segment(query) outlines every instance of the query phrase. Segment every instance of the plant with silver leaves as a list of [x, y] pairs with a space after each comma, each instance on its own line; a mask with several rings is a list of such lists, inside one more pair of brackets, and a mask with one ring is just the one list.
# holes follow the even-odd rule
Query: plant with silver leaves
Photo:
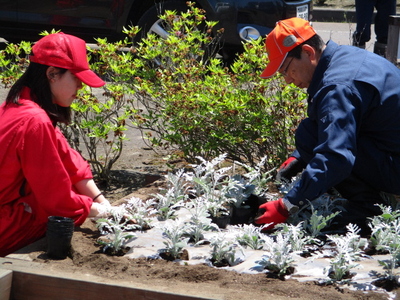
[[[314, 200], [312, 204], [311, 201], [308, 206], [302, 208], [297, 214], [304, 213], [302, 217], [297, 217], [298, 219], [303, 221], [303, 227], [309, 234], [313, 238], [316, 238], [321, 235], [321, 231], [328, 226], [329, 226], [332, 220], [335, 216], [339, 214], [339, 211], [333, 212], [330, 208], [322, 205], [318, 205], [318, 200], [314, 203]], [[315, 208], [314, 204], [316, 204], [317, 204], [319, 208]], [[328, 197], [324, 195], [320, 197]], [[305, 212], [306, 208], [309, 211]], [[315, 239], [312, 241], [316, 242]]]
[[212, 237], [210, 242], [211, 252], [211, 261], [213, 265], [219, 267], [224, 266], [228, 266], [226, 265], [232, 266], [240, 262], [240, 259], [236, 257], [237, 251], [238, 250], [242, 251], [239, 245], [233, 243], [230, 239], [226, 238], [225, 233], [220, 232]]
[[254, 194], [262, 196], [268, 191], [267, 183], [271, 180], [272, 176], [272, 172], [276, 169], [273, 169], [267, 172], [263, 171], [262, 170], [265, 165], [267, 160], [267, 156], [264, 156], [256, 166], [252, 167], [240, 162], [235, 162], [235, 164], [239, 165], [245, 169], [247, 173], [243, 174], [242, 176], [247, 179], [247, 183], [254, 186]]
[[184, 201], [188, 198], [188, 194], [189, 184], [187, 180], [183, 169], [179, 169], [175, 174], [170, 172], [166, 175], [165, 176], [167, 187], [167, 189], [171, 190], [172, 196], [176, 201], [176, 202], [180, 201]]
[[176, 218], [176, 212], [179, 208], [183, 206], [184, 202], [183, 200], [182, 202], [182, 197], [178, 197], [177, 198], [175, 189], [173, 187], [169, 189], [168, 189], [165, 194], [157, 193], [159, 194], [152, 195], [156, 198], [150, 200], [155, 200], [156, 205], [155, 206], [155, 210], [159, 220], [161, 221], [169, 219], [173, 219]]
[[219, 229], [217, 225], [213, 224], [209, 216], [208, 208], [205, 204], [205, 200], [200, 197], [187, 202], [185, 206], [188, 210], [191, 216], [189, 220], [185, 222], [186, 233], [195, 244], [195, 246], [201, 244], [205, 242], [204, 233], [208, 231], [218, 230]]
[[105, 247], [103, 249], [104, 252], [111, 248], [111, 254], [116, 254], [124, 248], [128, 240], [134, 238], [135, 234], [129, 231], [138, 229], [138, 225], [130, 223], [132, 219], [128, 217], [126, 210], [121, 206], [120, 209], [114, 208], [111, 212], [113, 213], [107, 218], [101, 218], [96, 221], [96, 225], [102, 235], [106, 235], [109, 237], [105, 240], [99, 239], [97, 242]]
[[291, 246], [291, 250], [294, 252], [304, 252], [307, 244], [310, 243], [311, 239], [306, 233], [303, 228], [303, 225], [301, 221], [299, 224], [295, 225], [284, 223], [278, 224], [274, 227], [277, 229], [284, 235]]
[[140, 225], [140, 229], [148, 229], [152, 227], [151, 225], [152, 219], [150, 218], [150, 214], [155, 213], [153, 206], [156, 204], [152, 199], [145, 201], [139, 198], [133, 197], [128, 199], [124, 206], [127, 212], [132, 218], [139, 227]]
[[163, 232], [163, 237], [167, 240], [163, 242], [166, 247], [158, 251], [161, 253], [167, 253], [173, 259], [177, 259], [182, 253], [184, 248], [188, 246], [189, 239], [186, 235], [186, 231], [185, 224], [179, 219], [174, 220], [167, 220], [164, 224], [160, 226]]
[[340, 281], [353, 275], [349, 272], [360, 265], [354, 261], [358, 261], [362, 252], [361, 252], [360, 248], [363, 244], [362, 240], [358, 233], [360, 229], [356, 225], [350, 224], [347, 227], [348, 232], [345, 236], [333, 235], [327, 235], [328, 239], [332, 241], [335, 245], [336, 252], [333, 258], [329, 260], [330, 266], [324, 270], [330, 278], [334, 281]]
[[255, 191], [256, 186], [247, 182], [247, 180], [239, 174], [236, 174], [230, 178], [233, 179], [231, 180], [236, 181], [233, 188], [228, 191], [228, 197], [234, 199], [232, 202], [236, 207], [242, 207], [244, 203], [244, 201], [250, 197], [250, 195], [254, 193]]
[[262, 256], [261, 261], [257, 261], [257, 263], [265, 268], [281, 277], [288, 274], [293, 267], [294, 270], [293, 263], [294, 261], [292, 253], [292, 248], [288, 236], [281, 232], [277, 232], [275, 237], [265, 236], [265, 240], [264, 247], [266, 254]]
[[224, 167], [218, 168], [218, 165], [223, 162], [227, 154], [223, 154], [209, 162], [200, 157], [196, 157], [202, 162], [200, 164], [192, 165], [194, 171], [187, 174], [187, 180], [193, 183], [193, 186], [190, 192], [196, 198], [200, 197], [206, 200], [205, 203], [211, 216], [216, 217], [229, 214], [230, 204], [236, 200], [229, 195], [232, 194], [232, 190], [237, 190], [237, 181], [232, 179], [228, 174], [228, 171], [233, 167]]
[[370, 239], [372, 246], [381, 251], [387, 252], [390, 256], [390, 260], [378, 260], [380, 264], [385, 268], [385, 276], [390, 280], [398, 281], [399, 277], [395, 270], [398, 266], [400, 261], [400, 220], [398, 217], [400, 216], [400, 212], [391, 210], [393, 209], [389, 206], [379, 205], [380, 209], [382, 210], [382, 214], [378, 216], [374, 216], [369, 224], [371, 231], [371, 235]]
[[166, 177], [167, 189], [161, 189], [161, 193], [154, 195], [157, 204], [155, 208], [157, 212], [158, 218], [160, 220], [174, 219], [176, 216], [176, 210], [180, 208], [186, 200], [188, 196], [187, 192], [188, 190], [188, 184], [183, 168], [176, 173], [177, 174], [169, 173], [164, 177]]
[[261, 233], [263, 229], [266, 225], [258, 227], [255, 226], [251, 224], [241, 224], [243, 225], [232, 226], [237, 229], [239, 230], [236, 234], [236, 241], [241, 245], [245, 247], [248, 247], [255, 250], [260, 250], [262, 249], [265, 242], [264, 237], [265, 235]]

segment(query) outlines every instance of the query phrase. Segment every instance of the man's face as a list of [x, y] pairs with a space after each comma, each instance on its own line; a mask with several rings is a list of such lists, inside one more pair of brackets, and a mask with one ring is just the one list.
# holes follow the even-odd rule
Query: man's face
[[305, 44], [302, 48], [301, 57], [300, 59], [288, 56], [286, 58], [278, 72], [282, 74], [287, 84], [293, 83], [296, 86], [300, 88], [308, 88], [311, 82], [318, 61], [316, 57], [315, 50], [311, 47]]

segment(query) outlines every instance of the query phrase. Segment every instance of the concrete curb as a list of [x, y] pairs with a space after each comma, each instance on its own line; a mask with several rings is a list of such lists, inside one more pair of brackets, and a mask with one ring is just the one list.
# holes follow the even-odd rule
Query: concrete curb
[[311, 13], [312, 17], [311, 21], [318, 22], [336, 22], [355, 23], [356, 19], [355, 10], [336, 9], [326, 8], [316, 8], [314, 7]]

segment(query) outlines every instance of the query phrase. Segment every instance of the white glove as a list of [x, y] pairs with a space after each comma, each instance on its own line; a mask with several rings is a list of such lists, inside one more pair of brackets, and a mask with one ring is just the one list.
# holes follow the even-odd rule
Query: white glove
[[106, 218], [116, 213], [118, 213], [121, 208], [119, 207], [112, 207], [108, 200], [105, 201], [101, 202], [102, 203], [94, 202], [92, 203], [92, 207], [98, 211], [98, 214], [92, 218], [95, 218], [93, 219]]

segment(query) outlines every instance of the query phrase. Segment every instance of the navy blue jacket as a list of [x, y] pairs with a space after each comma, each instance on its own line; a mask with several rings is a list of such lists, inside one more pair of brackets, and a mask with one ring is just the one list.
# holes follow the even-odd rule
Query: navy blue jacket
[[[286, 197], [292, 204], [301, 205], [320, 196], [328, 190], [349, 176], [351, 172], [356, 171], [365, 180], [376, 188], [391, 193], [400, 193], [400, 70], [387, 60], [368, 51], [351, 46], [341, 46], [329, 40], [318, 63], [311, 83], [308, 89], [308, 124], [312, 124], [315, 131], [315, 140], [310, 142], [313, 150], [308, 157], [302, 157], [307, 164], [299, 182], [289, 192]], [[306, 138], [296, 134], [296, 140]], [[300, 156], [298, 151], [294, 156]]]

